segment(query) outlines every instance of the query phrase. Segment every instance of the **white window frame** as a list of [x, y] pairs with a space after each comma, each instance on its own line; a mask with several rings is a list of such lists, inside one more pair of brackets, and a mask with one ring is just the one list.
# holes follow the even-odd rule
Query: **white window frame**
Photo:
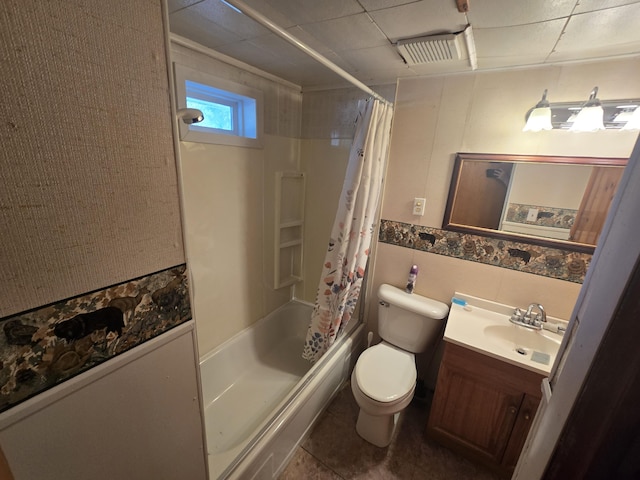
[[[261, 91], [204, 73], [178, 63], [174, 63], [177, 109], [186, 108], [187, 87], [185, 81], [190, 81], [210, 87], [212, 91], [203, 94], [200, 99], [207, 100], [206, 96], [216, 103], [229, 105], [234, 107], [234, 130], [230, 132], [225, 130], [199, 126], [197, 123], [188, 125], [181, 121], [178, 122], [181, 140], [191, 142], [230, 145], [257, 148], [263, 148], [263, 95]], [[255, 131], [252, 127], [253, 122], [244, 122], [253, 114], [246, 109], [253, 109], [255, 105]], [[239, 97], [243, 97], [256, 102], [246, 101]]]

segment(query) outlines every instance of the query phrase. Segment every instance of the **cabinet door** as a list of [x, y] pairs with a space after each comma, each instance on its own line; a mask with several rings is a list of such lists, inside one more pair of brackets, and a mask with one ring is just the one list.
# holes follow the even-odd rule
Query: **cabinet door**
[[540, 402], [540, 398], [535, 397], [531, 395], [525, 395], [513, 430], [502, 461], [503, 465], [508, 469], [513, 470], [515, 467], [525, 442], [528, 433]]
[[444, 444], [464, 450], [468, 454], [482, 461], [497, 464], [501, 463], [522, 402], [525, 395], [522, 391], [488, 377], [480, 377], [443, 360], [439, 375], [429, 420], [429, 427], [431, 434]]

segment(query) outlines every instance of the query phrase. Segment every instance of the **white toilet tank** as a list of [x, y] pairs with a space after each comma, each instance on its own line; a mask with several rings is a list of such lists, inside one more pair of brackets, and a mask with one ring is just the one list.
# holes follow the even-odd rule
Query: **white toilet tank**
[[378, 290], [379, 305], [378, 310], [378, 325], [380, 337], [387, 342], [407, 351], [415, 353], [421, 353], [434, 344], [444, 325], [444, 320], [450, 308], [444, 303], [415, 294], [409, 294], [402, 290], [387, 284], [381, 284]]

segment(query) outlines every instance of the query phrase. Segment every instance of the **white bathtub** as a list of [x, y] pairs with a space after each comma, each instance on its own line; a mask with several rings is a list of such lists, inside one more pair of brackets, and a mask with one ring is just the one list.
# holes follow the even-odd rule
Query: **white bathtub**
[[307, 303], [294, 300], [260, 320], [202, 358], [200, 363], [204, 404], [210, 478], [273, 479], [277, 478], [298, 446], [349, 374], [363, 346], [363, 326], [354, 324], [316, 365], [311, 366], [301, 355], [312, 307]]

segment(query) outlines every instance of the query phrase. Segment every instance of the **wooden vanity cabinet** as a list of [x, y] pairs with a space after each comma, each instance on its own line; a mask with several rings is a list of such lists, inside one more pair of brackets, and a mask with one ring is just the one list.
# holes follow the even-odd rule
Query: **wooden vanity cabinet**
[[540, 401], [542, 375], [447, 342], [440, 368], [428, 423], [428, 434], [440, 443], [472, 459], [479, 461], [506, 476], [510, 476], [513, 472]]

